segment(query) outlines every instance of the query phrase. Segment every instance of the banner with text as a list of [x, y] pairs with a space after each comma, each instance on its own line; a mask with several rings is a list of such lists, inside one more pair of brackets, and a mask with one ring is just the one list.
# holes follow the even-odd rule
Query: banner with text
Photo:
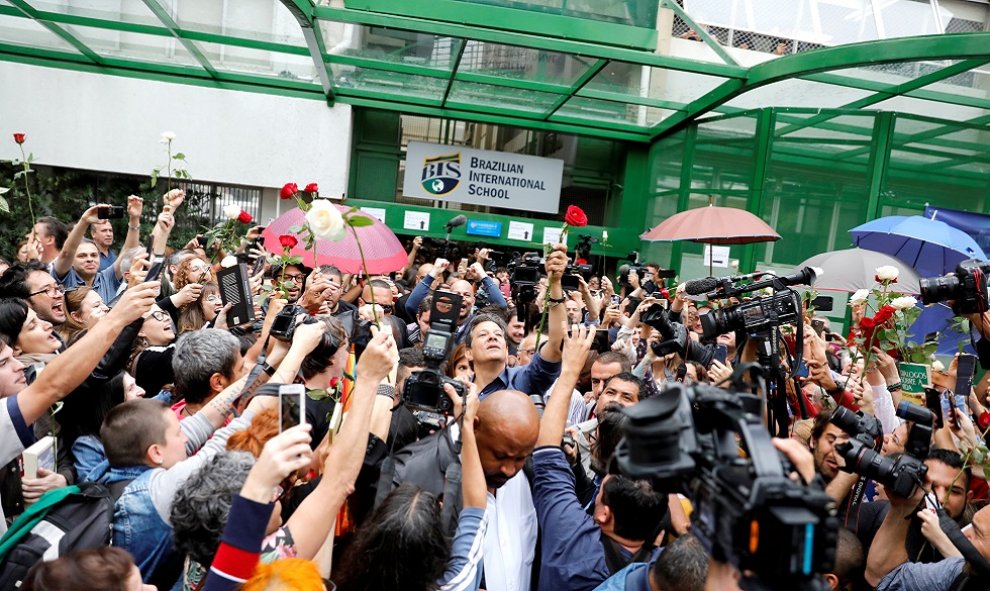
[[563, 167], [563, 160], [475, 149], [458, 146], [442, 145], [419, 142], [409, 142], [407, 150], [404, 183], [404, 195], [411, 197], [450, 201], [460, 203], [551, 213], [558, 213]]

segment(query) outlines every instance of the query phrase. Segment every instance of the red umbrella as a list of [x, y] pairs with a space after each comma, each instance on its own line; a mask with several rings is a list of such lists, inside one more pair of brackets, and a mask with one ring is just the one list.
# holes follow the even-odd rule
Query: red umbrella
[[685, 240], [704, 243], [724, 245], [777, 241], [782, 237], [757, 216], [745, 210], [735, 208], [714, 206], [710, 202], [708, 206], [680, 212], [668, 218], [658, 225], [640, 236], [641, 239], [651, 241], [678, 241]]
[[[374, 216], [360, 211], [351, 215], [359, 215], [372, 219], [373, 225], [354, 228], [360, 241], [369, 274], [382, 274], [397, 271], [408, 263], [406, 252], [399, 240], [391, 230]], [[345, 237], [338, 241], [317, 240], [315, 262], [313, 251], [305, 249], [305, 243], [300, 237], [299, 242], [289, 253], [294, 256], [301, 256], [304, 264], [310, 267], [328, 264], [338, 267], [342, 272], [355, 274], [363, 271], [358, 244], [351, 229], [348, 227]], [[266, 249], [274, 253], [280, 253], [284, 250], [279, 241], [280, 235], [293, 234], [289, 228], [302, 225], [305, 220], [305, 213], [297, 207], [284, 213], [266, 227], [262, 235]], [[350, 210], [350, 206], [335, 204], [342, 214]]]

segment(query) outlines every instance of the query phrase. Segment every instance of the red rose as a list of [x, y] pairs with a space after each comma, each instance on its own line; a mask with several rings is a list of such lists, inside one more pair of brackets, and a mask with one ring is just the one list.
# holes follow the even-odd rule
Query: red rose
[[870, 317], [865, 317], [860, 320], [860, 326], [863, 330], [867, 330], [871, 329], [875, 327], [875, 322], [874, 318]]
[[318, 186], [317, 183], [309, 183], [305, 188], [304, 190], [309, 193], [313, 193], [315, 194], [319, 192]]
[[253, 221], [253, 217], [247, 212], [242, 210], [238, 217], [238, 221], [245, 224], [251, 223]]
[[586, 226], [588, 222], [587, 216], [586, 215], [581, 208], [573, 205], [569, 205], [565, 213], [564, 220], [569, 226], [580, 227]]
[[894, 315], [896, 309], [886, 304], [879, 309], [873, 318], [873, 320], [876, 326], [881, 326], [887, 323]]
[[669, 299], [670, 297], [669, 290], [663, 288], [660, 290], [661, 296], [665, 299]]
[[298, 240], [295, 236], [287, 234], [279, 236], [279, 241], [282, 247], [288, 249], [294, 248], [298, 244]]
[[280, 199], [289, 199], [295, 196], [296, 193], [298, 193], [298, 188], [297, 184], [293, 183], [286, 183], [280, 191]]
[[23, 133], [14, 133], [13, 136], [14, 137], [14, 141], [18, 144], [23, 144], [25, 141], [25, 134]]
[[328, 385], [330, 390], [336, 390], [338, 386], [340, 381], [340, 377], [338, 376], [333, 376], [329, 381]]

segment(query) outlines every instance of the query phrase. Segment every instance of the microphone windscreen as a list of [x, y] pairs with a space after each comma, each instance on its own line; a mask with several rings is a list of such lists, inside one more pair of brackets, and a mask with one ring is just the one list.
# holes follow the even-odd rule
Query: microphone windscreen
[[702, 295], [710, 292], [717, 288], [719, 284], [718, 279], [711, 277], [700, 279], [686, 282], [685, 287], [685, 292], [690, 295]]
[[458, 215], [447, 222], [447, 227], [451, 228], [461, 226], [466, 224], [467, 219], [465, 215]]

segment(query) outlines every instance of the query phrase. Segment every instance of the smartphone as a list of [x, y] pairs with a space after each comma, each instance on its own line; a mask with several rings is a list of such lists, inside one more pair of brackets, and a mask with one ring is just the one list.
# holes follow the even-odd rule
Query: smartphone
[[207, 237], [204, 235], [197, 235], [196, 238], [197, 242], [201, 248], [206, 248], [207, 244]]
[[164, 267], [165, 257], [160, 257], [152, 256], [152, 262], [148, 272], [145, 278], [145, 281], [154, 281], [158, 280]]
[[97, 210], [98, 219], [120, 219], [124, 217], [125, 211], [125, 206], [100, 206]]
[[615, 295], [611, 296], [611, 305], [616, 306], [617, 306], [621, 303], [621, 299], [619, 295]]
[[942, 397], [940, 393], [933, 388], [927, 387], [925, 389], [925, 406], [935, 417], [935, 425], [936, 429], [941, 429], [944, 425], [943, 414]]
[[952, 408], [952, 393], [948, 391], [942, 393], [940, 404], [944, 421], [947, 420], [950, 426], [955, 427], [956, 425], [955, 415]]
[[281, 432], [300, 424], [305, 424], [306, 420], [305, 411], [305, 387], [301, 384], [286, 384], [280, 386], [278, 391], [279, 405], [279, 423]]
[[611, 345], [609, 341], [609, 329], [596, 329], [596, 334], [593, 342], [592, 349], [600, 353], [604, 353], [611, 350]]
[[682, 363], [677, 369], [675, 376], [675, 381], [684, 383], [687, 372], [687, 363]]
[[818, 336], [822, 336], [825, 329], [826, 321], [822, 319], [817, 318], [812, 320], [811, 325], [813, 329], [818, 335]]
[[715, 350], [713, 359], [718, 361], [724, 365], [726, 361], [727, 357], [727, 346], [722, 344], [717, 344]]
[[803, 358], [797, 368], [797, 370], [794, 375], [797, 377], [801, 377], [805, 378], [809, 376], [809, 369]]
[[975, 373], [977, 360], [976, 356], [969, 354], [959, 354], [957, 362], [957, 375], [954, 390], [955, 394], [964, 398], [969, 396], [972, 390], [973, 380]]

